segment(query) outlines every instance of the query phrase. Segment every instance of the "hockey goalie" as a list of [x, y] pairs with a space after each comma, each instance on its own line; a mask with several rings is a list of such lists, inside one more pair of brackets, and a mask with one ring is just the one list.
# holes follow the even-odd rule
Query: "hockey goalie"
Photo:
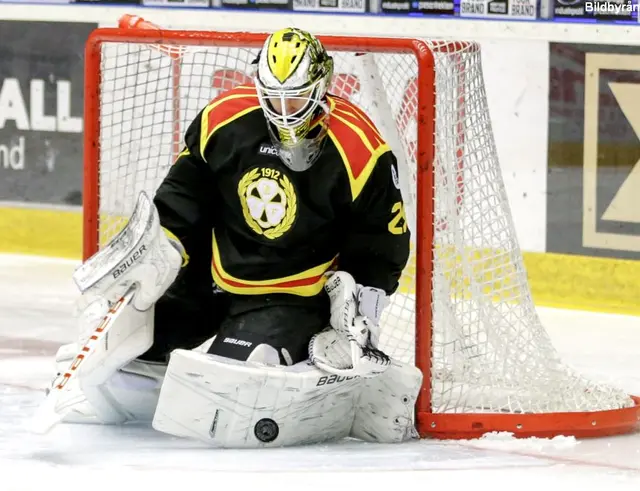
[[127, 226], [104, 248], [75, 271], [74, 279], [82, 294], [79, 303], [80, 340], [59, 350], [57, 360], [59, 371], [48, 396], [58, 400], [45, 402], [40, 414], [69, 423], [123, 424], [132, 421], [149, 421], [156, 430], [226, 448], [297, 445], [351, 437], [376, 442], [400, 442], [413, 437], [413, 410], [423, 376], [415, 367], [390, 359], [378, 346], [381, 316], [409, 258], [410, 236], [405, 217], [395, 156], [361, 108], [328, 92], [334, 62], [316, 37], [300, 29], [286, 28], [269, 36], [256, 60], [255, 85], [238, 87], [219, 95], [198, 114], [185, 133], [185, 147], [152, 198], [142, 193]]

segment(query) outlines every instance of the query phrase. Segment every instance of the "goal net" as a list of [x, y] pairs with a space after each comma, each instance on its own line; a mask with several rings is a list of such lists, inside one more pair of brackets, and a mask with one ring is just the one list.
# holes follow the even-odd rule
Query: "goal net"
[[[627, 432], [638, 420], [636, 400], [617, 388], [591, 381], [562, 363], [534, 308], [498, 161], [485, 94], [479, 44], [423, 40], [326, 37], [322, 39], [336, 63], [331, 92], [355, 102], [372, 118], [398, 158], [400, 181], [412, 236], [412, 255], [399, 287], [382, 319], [381, 348], [394, 358], [417, 365], [426, 376], [417, 407], [417, 425], [421, 435], [456, 438], [480, 435], [486, 431], [503, 430], [519, 435], [577, 434], [586, 436]], [[180, 151], [184, 129], [207, 103], [223, 91], [252, 82], [253, 62], [266, 36], [261, 34], [169, 31], [146, 29], [97, 29], [87, 44], [87, 85], [85, 193], [85, 257], [105, 244], [124, 226], [141, 190], [152, 195]]]

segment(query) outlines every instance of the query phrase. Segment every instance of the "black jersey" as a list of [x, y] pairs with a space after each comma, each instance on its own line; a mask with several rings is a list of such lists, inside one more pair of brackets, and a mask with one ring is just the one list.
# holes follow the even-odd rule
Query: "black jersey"
[[316, 295], [322, 290], [328, 269], [338, 269], [350, 272], [358, 283], [383, 289], [389, 294], [395, 291], [409, 255], [409, 237], [397, 175], [396, 159], [374, 125], [360, 109], [344, 99], [328, 95], [331, 112], [329, 127], [320, 155], [310, 168], [302, 172], [293, 171], [282, 162], [271, 142], [266, 122], [253, 87], [238, 87], [217, 97], [199, 113], [186, 132], [185, 148], [158, 189], [154, 200], [159, 211], [161, 224], [181, 240], [189, 254], [197, 250], [202, 228], [212, 229], [212, 273], [215, 283], [223, 290], [237, 294], [287, 293], [304, 296]]

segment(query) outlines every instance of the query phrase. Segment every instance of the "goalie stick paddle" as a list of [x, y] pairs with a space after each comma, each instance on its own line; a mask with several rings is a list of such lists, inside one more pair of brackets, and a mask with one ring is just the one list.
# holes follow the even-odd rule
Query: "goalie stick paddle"
[[69, 390], [77, 380], [78, 371], [84, 361], [94, 353], [96, 349], [113, 325], [116, 319], [120, 316], [124, 309], [133, 299], [136, 287], [132, 285], [122, 297], [112, 306], [74, 358], [66, 371], [55, 379], [53, 385], [42, 404], [37, 408], [31, 423], [31, 431], [35, 433], [44, 434], [48, 432], [55, 426], [63, 420], [66, 415], [70, 413], [77, 404], [82, 403], [85, 399], [81, 392]]

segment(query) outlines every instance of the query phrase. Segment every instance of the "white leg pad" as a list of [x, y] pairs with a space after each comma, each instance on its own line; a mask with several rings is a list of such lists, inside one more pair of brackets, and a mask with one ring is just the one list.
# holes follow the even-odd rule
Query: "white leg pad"
[[154, 429], [176, 436], [197, 439], [215, 447], [230, 448], [254, 448], [308, 444], [347, 437], [354, 421], [360, 379], [354, 377], [340, 377], [328, 375], [308, 363], [301, 363], [291, 366], [270, 365], [253, 362], [242, 362], [214, 355], [176, 349], [172, 354], [160, 395], [153, 423]]
[[351, 435], [356, 438], [367, 441], [383, 443], [400, 443], [416, 436], [413, 420], [415, 406], [418, 394], [422, 384], [423, 374], [415, 366], [404, 364], [394, 360], [385, 372], [375, 377], [366, 378], [362, 380], [363, 385], [361, 390]]
[[[99, 388], [99, 396], [91, 398], [96, 407], [87, 399], [78, 385], [74, 385], [70, 390], [76, 390], [85, 400], [76, 405], [70, 413], [65, 416], [62, 422], [76, 424], [103, 424], [107, 422], [117, 423], [126, 421], [151, 422], [153, 418], [166, 368], [166, 364], [133, 360], [115, 373], [103, 384]], [[58, 373], [64, 372], [77, 353], [79, 346], [76, 342], [60, 347], [56, 356], [56, 368]], [[105, 412], [121, 415], [115, 419], [104, 420]], [[104, 409], [105, 399], [109, 401], [109, 408]], [[120, 416], [126, 414], [126, 419]]]
[[31, 430], [41, 433], [48, 431], [63, 419], [78, 404], [83, 404], [85, 399], [91, 403], [101, 421], [108, 423], [125, 422], [131, 415], [119, 409], [108, 391], [103, 390], [104, 383], [121, 368], [149, 348], [153, 340], [153, 306], [174, 280], [187, 257], [177, 238], [161, 227], [157, 211], [151, 200], [143, 191], [127, 224], [109, 243], [75, 270], [73, 279], [82, 294], [76, 305], [80, 315], [80, 340], [86, 340], [69, 366], [54, 382], [46, 398], [35, 412]]
[[[64, 417], [63, 422], [68, 423], [97, 423], [96, 415], [94, 410], [83, 395], [78, 385], [74, 384], [67, 389], [75, 392], [84, 400], [75, 405], [73, 409]], [[56, 375], [52, 379], [54, 385], [59, 376], [66, 371], [70, 364], [76, 356], [82, 345], [78, 343], [69, 343], [61, 346], [56, 353], [55, 364]]]
[[[150, 348], [153, 342], [153, 329], [154, 309], [140, 311], [128, 305], [92, 354], [84, 359], [83, 363], [79, 366], [76, 381], [69, 389], [76, 391], [83, 395], [91, 409], [96, 421], [106, 424], [117, 424], [134, 419], [134, 415], [119, 405], [109, 389], [107, 382], [123, 367]], [[57, 360], [61, 373], [68, 369], [70, 360], [77, 356], [77, 351], [73, 352], [73, 345], [68, 345], [59, 350]], [[98, 313], [100, 305], [105, 301], [98, 301], [91, 304], [87, 310], [92, 310], [91, 315], [81, 317], [86, 318], [89, 323]], [[90, 413], [83, 402], [76, 412], [81, 414], [84, 420]], [[83, 334], [91, 330], [80, 325], [81, 339]], [[109, 308], [104, 302], [104, 309]], [[61, 366], [65, 361], [67, 366]]]
[[156, 409], [167, 365], [161, 363], [145, 362], [138, 360], [134, 360], [115, 373], [113, 377], [107, 382], [105, 389], [110, 394], [112, 399], [119, 408], [119, 412], [127, 414], [128, 421], [151, 423]]

